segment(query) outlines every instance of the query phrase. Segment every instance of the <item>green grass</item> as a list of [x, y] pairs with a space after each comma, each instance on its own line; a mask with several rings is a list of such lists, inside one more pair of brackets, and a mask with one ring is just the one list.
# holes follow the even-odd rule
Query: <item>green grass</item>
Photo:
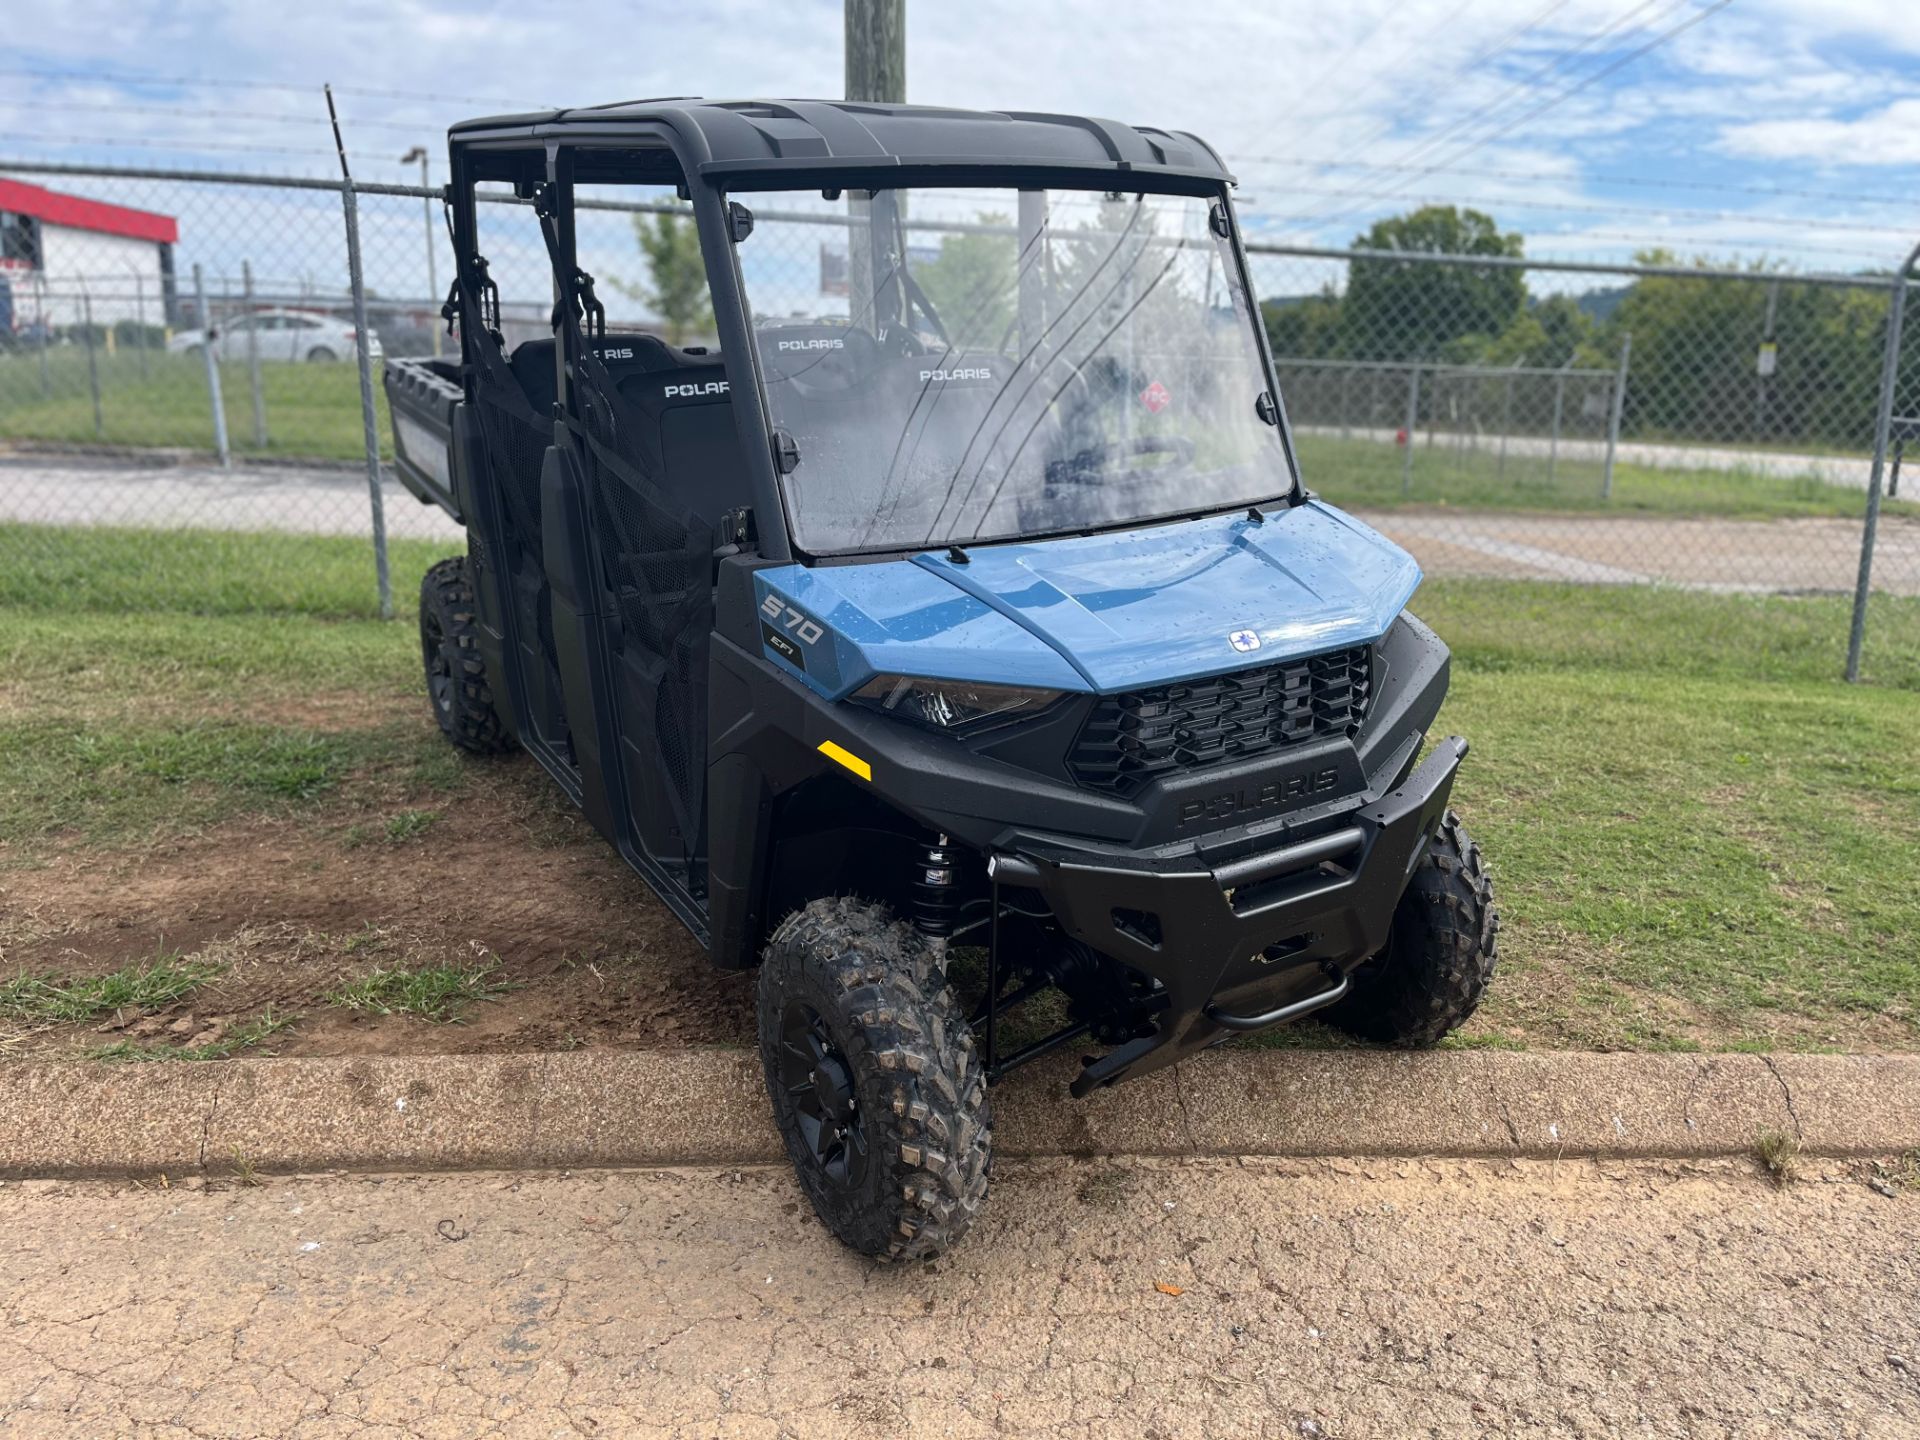
[[[1738, 680], [1659, 671], [1537, 667], [1484, 672], [1462, 665], [1442, 724], [1475, 740], [1455, 797], [1494, 862], [1511, 954], [1557, 972], [1535, 997], [1554, 1028], [1590, 1044], [1680, 1048], [1696, 1042], [1768, 1044], [1770, 1035], [1791, 1033], [1799, 1045], [1843, 1044], [1872, 1016], [1886, 1040], [1920, 1044], [1920, 848], [1920, 706], [1911, 692], [1802, 680]], [[1524, 986], [1497, 991], [1488, 1019], [1528, 1002]]]
[[388, 818], [383, 828], [387, 842], [395, 844], [408, 843], [423, 837], [439, 818], [436, 812], [409, 809]]
[[[1533, 581], [1437, 580], [1423, 584], [1412, 606], [1452, 647], [1456, 671], [1474, 674], [1547, 670], [1600, 671], [1815, 686], [1818, 694], [1843, 674], [1852, 601], [1847, 597], [1715, 595], [1669, 588], [1577, 585]], [[1877, 685], [1920, 690], [1920, 599], [1875, 595], [1870, 607], [1862, 677]]]
[[223, 970], [219, 965], [170, 957], [162, 957], [104, 975], [74, 979], [53, 975], [21, 975], [0, 985], [0, 1016], [30, 1024], [51, 1025], [82, 1023], [121, 1010], [158, 1011], [180, 999]]
[[444, 785], [455, 766], [443, 753], [447, 748], [419, 722], [398, 721], [372, 729], [340, 731], [297, 729], [270, 723], [201, 720], [183, 717], [101, 721], [54, 718], [0, 721], [0, 843], [58, 840], [100, 844], [130, 842], [159, 833], [185, 831], [247, 813], [292, 813], [326, 798], [349, 774], [398, 773], [425, 784]]
[[[292, 811], [323, 799], [350, 775], [389, 771], [442, 788], [457, 772], [457, 761], [429, 727], [420, 724], [420, 662], [413, 625], [374, 620], [371, 569], [363, 542], [286, 536], [135, 532], [0, 526], [0, 599], [0, 844], [58, 836], [102, 844], [210, 823], [239, 814]], [[443, 546], [395, 548], [395, 587], [406, 598]]]
[[409, 1015], [440, 1023], [458, 1023], [466, 1006], [507, 993], [513, 986], [493, 979], [499, 964], [491, 962], [471, 969], [442, 964], [412, 968], [377, 969], [369, 975], [327, 992], [326, 1004], [381, 1015]]
[[[1869, 633], [1867, 686], [1840, 684], [1848, 604], [1832, 597], [1756, 597], [1525, 582], [1451, 581], [1428, 584], [1414, 607], [1454, 647], [1454, 689], [1440, 723], [1474, 741], [1455, 797], [1492, 859], [1506, 922], [1502, 974], [1466, 1043], [1644, 1048], [1920, 1048], [1920, 600], [1877, 599]], [[346, 815], [369, 842], [413, 843], [434, 823], [421, 790], [453, 791], [468, 770], [425, 720], [412, 625], [376, 623], [322, 602], [327, 547], [303, 569], [301, 542], [253, 574], [251, 594], [183, 575], [151, 608], [117, 614], [106, 601], [69, 613], [55, 590], [0, 572], [0, 844], [17, 864], [75, 845], [132, 853], [158, 836], [251, 814]], [[337, 993], [335, 1003], [444, 1018], [500, 989], [490, 967], [382, 971]], [[116, 980], [60, 982], [44, 976], [13, 980], [0, 1006], [113, 1006], [140, 1001], [84, 998]], [[75, 548], [54, 569], [75, 573], [90, 556], [133, 595], [139, 567], [92, 532], [47, 532]], [[138, 550], [163, 555], [194, 537], [146, 536]]]
[[135, 1063], [225, 1060], [293, 1026], [301, 1017], [277, 1012], [269, 1005], [258, 1017], [230, 1030], [220, 1039], [196, 1046], [144, 1045], [131, 1039], [89, 1049], [86, 1057], [106, 1063]]
[[[120, 349], [114, 354], [96, 351], [101, 399], [97, 426], [84, 346], [55, 346], [47, 352], [44, 384], [39, 355], [31, 349], [0, 356], [0, 437], [47, 442], [213, 450], [215, 443], [204, 363], [196, 357]], [[356, 461], [364, 455], [357, 365], [349, 361], [331, 364], [261, 363], [261, 399], [266, 422], [266, 445], [256, 438], [248, 365], [230, 360], [219, 367], [230, 447], [236, 455]], [[382, 449], [390, 452], [391, 432], [377, 364], [374, 391]]]
[[[1612, 514], [1708, 515], [1725, 518], [1856, 517], [1864, 515], [1865, 490], [1829, 485], [1812, 476], [1783, 477], [1733, 469], [1667, 469], [1622, 462], [1616, 466], [1612, 499], [1602, 500], [1602, 467], [1598, 461], [1560, 461], [1549, 484], [1546, 457], [1511, 453], [1503, 468], [1493, 448], [1455, 448], [1442, 436], [1430, 449], [1423, 439], [1414, 452], [1411, 487], [1403, 492], [1403, 450], [1390, 444], [1318, 435], [1298, 436], [1302, 472], [1308, 486], [1338, 506], [1371, 509], [1442, 505], [1463, 509], [1579, 511]], [[1920, 515], [1920, 504], [1904, 500], [1887, 502], [1886, 514]]]
[[[370, 541], [353, 537], [321, 537], [261, 532], [169, 531], [0, 523], [0, 604], [65, 613], [76, 611], [136, 612], [175, 611], [201, 615], [230, 615], [266, 612], [338, 618], [364, 618], [377, 616], [376, 578]], [[440, 541], [391, 540], [388, 549], [397, 616], [413, 612], [421, 579], [429, 565], [460, 548]]]

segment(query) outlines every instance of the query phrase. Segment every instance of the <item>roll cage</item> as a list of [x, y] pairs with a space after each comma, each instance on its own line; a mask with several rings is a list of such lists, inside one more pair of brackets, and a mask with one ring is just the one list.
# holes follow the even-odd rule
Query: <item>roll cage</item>
[[[447, 310], [481, 317], [481, 324], [461, 326], [469, 374], [499, 365], [498, 304], [478, 241], [476, 190], [503, 183], [539, 214], [554, 273], [554, 421], [579, 429], [584, 396], [613, 388], [589, 343], [604, 330], [604, 314], [577, 259], [575, 187], [586, 185], [672, 185], [690, 205], [700, 242], [750, 497], [722, 538], [776, 562], [811, 559], [797, 547], [779, 481], [780, 447], [769, 413], [737, 249], [753, 222], [734, 192], [818, 189], [829, 192], [925, 185], [1037, 188], [1060, 186], [1203, 196], [1223, 205], [1237, 277], [1248, 295], [1254, 294], [1232, 196], [1235, 181], [1212, 148], [1193, 134], [1135, 127], [1085, 117], [850, 103], [674, 100], [509, 115], [463, 122], [450, 130], [451, 180], [445, 191], [458, 269]], [[1263, 326], [1255, 323], [1260, 362], [1291, 471], [1298, 477], [1297, 455]], [[1291, 503], [1309, 498], [1295, 478]]]

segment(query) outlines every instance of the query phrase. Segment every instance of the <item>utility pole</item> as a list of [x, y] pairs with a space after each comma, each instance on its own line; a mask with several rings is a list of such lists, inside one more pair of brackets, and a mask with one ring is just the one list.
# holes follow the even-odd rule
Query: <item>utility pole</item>
[[906, 101], [905, 0], [844, 0], [845, 98], [851, 101], [902, 103]]
[[[905, 44], [905, 0], [844, 0], [845, 99], [852, 101], [904, 104], [906, 97]], [[874, 276], [886, 273], [886, 262], [875, 258], [880, 239], [873, 234], [872, 201], [867, 191], [847, 192], [849, 317], [854, 325], [874, 325]]]

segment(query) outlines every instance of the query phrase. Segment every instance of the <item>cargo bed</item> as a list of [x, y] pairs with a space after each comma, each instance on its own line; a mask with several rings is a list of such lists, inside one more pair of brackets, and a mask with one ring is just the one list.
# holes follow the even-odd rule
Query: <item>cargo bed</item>
[[464, 401], [459, 362], [453, 359], [388, 359], [384, 365], [383, 383], [390, 410], [395, 447], [395, 469], [403, 485], [424, 504], [436, 504], [457, 523], [464, 524], [452, 482], [450, 451], [455, 406]]

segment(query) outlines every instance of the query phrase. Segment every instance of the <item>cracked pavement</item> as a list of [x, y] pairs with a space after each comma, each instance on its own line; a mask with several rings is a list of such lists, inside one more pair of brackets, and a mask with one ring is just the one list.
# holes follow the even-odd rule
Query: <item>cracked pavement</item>
[[1053, 1159], [1000, 1165], [986, 1216], [962, 1250], [929, 1266], [880, 1268], [839, 1249], [819, 1228], [784, 1169], [759, 1167], [513, 1175], [337, 1176], [133, 1184], [36, 1181], [0, 1185], [0, 1432], [10, 1436], [525, 1436], [1110, 1435], [1163, 1440], [1192, 1436], [1913, 1436], [1920, 1428], [1920, 1195], [1837, 1163], [1804, 1163], [1800, 1182], [1775, 1190], [1746, 1162]]

